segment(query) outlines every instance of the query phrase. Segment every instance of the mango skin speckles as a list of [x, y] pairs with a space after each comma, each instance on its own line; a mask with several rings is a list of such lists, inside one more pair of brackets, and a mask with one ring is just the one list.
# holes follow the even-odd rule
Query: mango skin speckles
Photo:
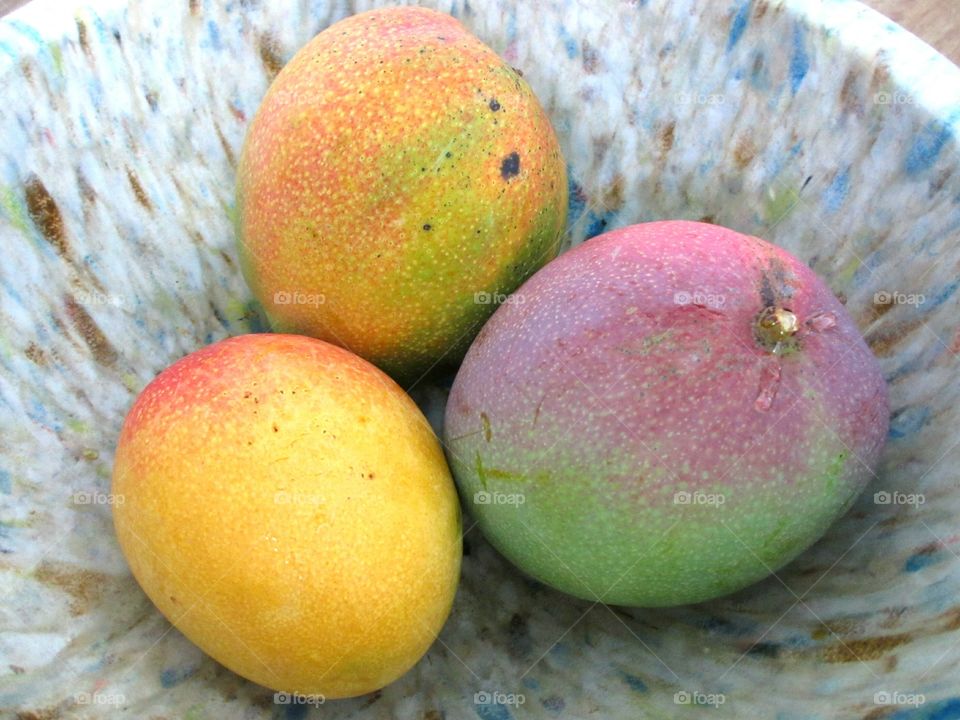
[[238, 169], [238, 244], [245, 276], [275, 330], [310, 335], [347, 347], [400, 379], [413, 380], [436, 364], [456, 364], [496, 304], [485, 300], [508, 294], [558, 252], [566, 222], [567, 182], [565, 163], [550, 122], [526, 81], [452, 17], [423, 8], [397, 7], [357, 14], [328, 28], [299, 51], [273, 82], [249, 129]]
[[116, 454], [112, 492], [124, 500], [113, 508], [117, 537], [137, 581], [162, 613], [206, 653], [241, 676], [277, 690], [339, 698], [374, 692], [404, 674], [427, 651], [449, 614], [459, 577], [462, 527], [455, 489], [438, 441], [413, 401], [387, 376], [367, 362], [332, 344], [301, 336], [262, 334], [233, 337], [195, 352], [165, 370], [139, 394], [124, 423]]
[[[543, 268], [516, 292], [516, 301], [500, 307], [471, 346], [453, 385], [446, 408], [445, 445], [460, 492], [486, 537], [512, 562], [541, 581], [585, 599], [623, 605], [662, 606], [698, 602], [743, 588], [775, 571], [816, 541], [850, 506], [871, 478], [887, 433], [889, 409], [883, 374], [851, 318], [826, 285], [801, 261], [769, 243], [709, 224], [674, 221], [630, 226], [589, 240]], [[756, 322], [767, 306], [789, 308], [801, 327], [789, 348], [774, 356], [756, 337]]]

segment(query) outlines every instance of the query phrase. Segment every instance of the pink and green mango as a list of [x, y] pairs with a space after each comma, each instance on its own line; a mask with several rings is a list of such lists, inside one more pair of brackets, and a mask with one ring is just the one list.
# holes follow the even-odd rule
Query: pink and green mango
[[540, 270], [497, 310], [468, 351], [451, 391], [445, 417], [445, 440], [458, 488], [488, 539], [512, 562], [542, 582], [582, 598], [630, 606], [666, 606], [697, 602], [738, 590], [776, 571], [816, 541], [849, 508], [871, 477], [888, 430], [887, 388], [877, 363], [846, 310], [820, 278], [798, 259], [767, 242], [708, 224], [674, 221], [634, 225], [591, 239]]

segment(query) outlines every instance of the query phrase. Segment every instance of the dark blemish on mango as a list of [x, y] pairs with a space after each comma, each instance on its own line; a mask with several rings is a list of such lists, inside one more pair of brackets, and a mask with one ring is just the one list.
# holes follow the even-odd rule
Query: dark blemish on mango
[[423, 225], [423, 230], [426, 231], [430, 231], [432, 228], [432, 226], [428, 223]]
[[278, 432], [278, 427], [276, 423], [275, 422], [272, 426], [273, 432]]
[[545, 397], [538, 402], [538, 403], [535, 409], [533, 421], [533, 425], [536, 426], [540, 415], [541, 410]]
[[105, 366], [111, 366], [116, 362], [117, 352], [94, 321], [83, 307], [77, 303], [73, 297], [68, 296], [64, 299], [67, 314], [74, 326], [80, 333], [85, 343], [98, 363]]
[[759, 291], [764, 308], [774, 307], [776, 298], [769, 276], [765, 273], [761, 279], [761, 284]]
[[501, 176], [503, 179], [508, 181], [519, 174], [520, 168], [520, 155], [516, 152], [512, 152], [504, 158], [501, 164]]
[[62, 216], [58, 207], [41, 180], [35, 175], [30, 177], [25, 185], [26, 204], [29, 216], [44, 237], [54, 248], [60, 256], [66, 256], [68, 247]]
[[496, 112], [500, 110], [501, 106], [495, 98], [490, 100], [489, 107], [491, 111]]

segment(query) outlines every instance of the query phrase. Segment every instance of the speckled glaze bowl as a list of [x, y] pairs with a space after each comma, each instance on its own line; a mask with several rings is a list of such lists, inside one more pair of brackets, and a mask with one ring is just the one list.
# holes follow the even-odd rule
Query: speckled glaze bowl
[[[431, 651], [407, 676], [379, 693], [349, 701], [274, 696], [207, 659], [158, 613], [133, 581], [112, 534], [110, 480], [113, 447], [125, 412], [138, 391], [167, 364], [216, 338], [265, 328], [238, 270], [231, 227], [235, 163], [246, 127], [272, 77], [304, 42], [334, 20], [377, 3], [340, 0], [107, 0], [76, 8], [60, 0], [37, 0], [0, 22], [0, 715], [6, 718], [447, 718], [960, 718], [960, 606], [958, 304], [960, 241], [960, 70], [879, 15], [852, 1], [448, 0], [431, 4], [456, 15], [527, 77], [554, 121], [571, 169], [570, 243], [633, 222], [667, 218], [707, 219], [779, 243], [807, 261], [844, 301], [880, 360], [890, 384], [893, 417], [885, 462], [866, 494], [824, 539], [777, 575], [738, 594], [700, 605], [664, 610], [614, 608], [568, 598], [529, 580], [493, 552], [467, 518], [463, 578], [452, 616]], [[436, 423], [442, 414], [444, 383], [418, 384], [412, 391]]]

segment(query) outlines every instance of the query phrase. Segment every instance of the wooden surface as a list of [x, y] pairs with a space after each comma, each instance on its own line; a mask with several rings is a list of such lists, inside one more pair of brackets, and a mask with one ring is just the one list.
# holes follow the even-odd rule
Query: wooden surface
[[0, 0], [0, 17], [6, 14], [15, 8], [26, 3], [22, 0]]
[[[945, 55], [955, 63], [960, 64], [960, 0], [864, 0], [866, 4], [880, 11], [915, 34]], [[0, 16], [25, 3], [28, 0], [0, 0]]]
[[886, 15], [928, 43], [955, 63], [960, 64], [960, 0], [866, 0], [866, 4]]

